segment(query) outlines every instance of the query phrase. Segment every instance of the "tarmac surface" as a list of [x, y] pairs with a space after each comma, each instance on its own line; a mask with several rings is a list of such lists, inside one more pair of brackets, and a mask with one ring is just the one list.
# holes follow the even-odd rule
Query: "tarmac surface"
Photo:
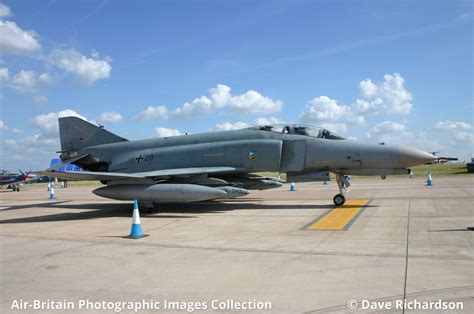
[[[332, 198], [337, 192], [335, 181], [326, 186], [321, 182], [297, 184], [294, 192], [289, 192], [289, 185], [270, 191], [255, 191], [243, 198], [221, 202], [173, 205], [160, 205], [156, 213], [141, 213], [141, 226], [147, 237], [135, 240], [123, 238], [130, 232], [133, 203], [103, 199], [90, 193], [95, 187], [79, 186], [56, 190], [56, 199], [51, 200], [44, 186], [25, 186], [21, 192], [0, 191], [1, 313], [47, 313], [88, 312], [78, 307], [80, 300], [115, 302], [154, 302], [157, 311], [145, 310], [138, 313], [158, 312], [177, 313], [168, 302], [181, 302], [182, 313], [188, 313], [199, 302], [207, 304], [207, 309], [193, 312], [238, 313], [225, 302], [222, 309], [213, 309], [213, 300], [256, 303], [271, 302], [271, 310], [261, 310], [266, 313], [345, 312], [369, 311], [366, 300], [375, 306], [392, 306], [390, 312], [403, 313], [404, 309], [395, 307], [397, 300], [424, 302], [462, 302], [463, 310], [442, 312], [474, 313], [473, 232], [466, 228], [474, 226], [474, 175], [434, 178], [434, 186], [425, 186], [425, 178], [354, 179], [346, 207], [334, 208]], [[52, 310], [54, 304], [71, 302], [75, 310]], [[30, 304], [36, 300], [45, 302], [39, 312]], [[115, 313], [99, 306], [89, 312]], [[357, 310], [348, 309], [348, 300], [356, 300]], [[379, 308], [371, 309], [375, 312], [384, 312]]]

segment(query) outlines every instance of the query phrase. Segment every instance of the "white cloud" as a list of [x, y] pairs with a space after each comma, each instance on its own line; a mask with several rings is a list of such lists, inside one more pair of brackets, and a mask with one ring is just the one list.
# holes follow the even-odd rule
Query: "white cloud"
[[241, 129], [249, 127], [249, 124], [248, 124], [244, 122], [237, 122], [233, 123], [229, 122], [223, 122], [225, 123], [217, 124], [216, 125], [216, 129], [224, 131]]
[[362, 126], [365, 125], [366, 121], [365, 122], [365, 117], [361, 115], [359, 115], [353, 114], [355, 115], [350, 114], [345, 117], [347, 124], [352, 125], [358, 126]]
[[235, 96], [231, 96], [231, 87], [221, 84], [219, 84], [214, 88], [209, 89], [209, 97], [203, 95], [189, 103], [185, 103], [182, 107], [176, 109], [170, 112], [170, 116], [177, 117], [187, 117], [194, 116], [200, 113], [205, 113], [213, 111], [216, 109], [227, 107], [232, 110], [247, 113], [256, 113], [263, 112], [268, 113], [280, 111], [283, 105], [283, 103], [279, 100], [273, 100], [253, 90], [250, 90], [243, 94]]
[[156, 127], [155, 130], [155, 135], [158, 137], [165, 137], [176, 136], [181, 135], [180, 131], [176, 129], [172, 129], [160, 127]]
[[252, 123], [252, 124], [244, 122], [240, 122], [242, 121], [231, 123], [233, 122], [225, 122], [218, 124], [216, 124], [216, 129], [225, 131], [230, 130], [236, 130], [250, 127], [252, 125], [267, 125], [283, 123], [282, 121], [275, 117], [271, 117], [267, 118], [265, 117], [261, 117], [257, 119]]
[[[465, 132], [459, 132], [453, 136], [453, 140], [458, 142], [474, 144], [474, 134]], [[471, 149], [472, 151], [472, 146]]]
[[462, 122], [456, 122], [448, 120], [446, 121], [438, 122], [435, 127], [435, 129], [443, 131], [447, 131], [464, 130], [470, 130], [472, 129], [472, 125], [468, 123]]
[[11, 21], [4, 21], [0, 20], [0, 50], [4, 53], [18, 54], [27, 53], [31, 53], [39, 51], [41, 48], [41, 46], [37, 39], [37, 34], [33, 31], [25, 31], [18, 27], [15, 22]]
[[17, 144], [17, 142], [15, 140], [11, 139], [6, 139], [3, 141], [4, 145], [9, 146], [16, 146]]
[[269, 113], [281, 111], [283, 105], [282, 101], [278, 100], [273, 100], [253, 90], [250, 90], [245, 93], [238, 96], [232, 97], [230, 101], [229, 106], [232, 110], [238, 111], [246, 113], [262, 113], [260, 112]]
[[330, 131], [343, 135], [347, 130], [347, 125], [344, 123], [324, 123], [319, 126], [326, 129], [327, 129]]
[[257, 119], [256, 119], [253, 124], [256, 125], [265, 125], [280, 124], [284, 122], [275, 117], [270, 117], [268, 118], [262, 117]]
[[213, 102], [209, 98], [205, 96], [200, 96], [202, 97], [197, 98], [190, 102], [186, 102], [181, 108], [178, 108], [170, 112], [170, 115], [174, 117], [187, 117], [194, 116], [200, 113], [206, 113], [212, 111], [214, 107]]
[[24, 161], [29, 160], [28, 158], [23, 155], [15, 154], [11, 155], [9, 155], [7, 156], [7, 160], [12, 161]]
[[381, 134], [376, 137], [377, 142], [383, 142], [387, 144], [394, 145], [398, 144], [411, 147], [417, 148], [423, 150], [427, 152], [440, 151], [444, 152], [447, 148], [445, 145], [441, 144], [434, 140], [431, 133], [427, 133], [424, 131], [412, 132], [405, 129], [404, 131], [392, 132]]
[[83, 116], [70, 109], [66, 109], [66, 110], [39, 115], [33, 118], [32, 124], [39, 129], [42, 135], [52, 135], [57, 134], [59, 129], [58, 124], [58, 118], [70, 116], [75, 116], [87, 121], [87, 119]]
[[11, 11], [9, 7], [2, 3], [0, 3], [0, 17], [7, 17], [11, 15]]
[[39, 144], [48, 145], [57, 145], [59, 142], [57, 138], [47, 138], [42, 134], [39, 133], [32, 136], [26, 137], [23, 141], [24, 144], [29, 145], [35, 145]]
[[[0, 122], [0, 132], [9, 130], [10, 129], [1, 119]], [[23, 130], [16, 128], [11, 128], [11, 131], [16, 134], [24, 132], [23, 131]]]
[[363, 116], [355, 114], [350, 106], [342, 105], [338, 104], [337, 100], [332, 99], [326, 96], [319, 96], [308, 102], [303, 111], [301, 112], [299, 117], [302, 122], [316, 124], [320, 126], [329, 124], [333, 126], [337, 124], [338, 131], [345, 131], [347, 128], [346, 124], [357, 125], [365, 125], [365, 120]]
[[48, 97], [42, 95], [38, 95], [33, 97], [33, 100], [35, 103], [40, 105], [45, 104], [48, 102]]
[[8, 129], [7, 125], [1, 120], [0, 121], [0, 131], [4, 131]]
[[22, 70], [12, 77], [11, 83], [11, 87], [18, 91], [25, 92], [33, 92], [37, 90], [42, 86], [50, 84], [53, 81], [48, 73], [43, 73], [37, 76], [34, 71], [28, 71]]
[[114, 112], [105, 112], [100, 115], [99, 120], [101, 122], [117, 123], [121, 121], [122, 120], [122, 116], [120, 113]]
[[[394, 114], [403, 115], [409, 114], [414, 107], [410, 102], [413, 98], [410, 92], [408, 92], [404, 86], [404, 79], [398, 72], [391, 75], [387, 73], [384, 77], [384, 81], [380, 83], [374, 82], [369, 79], [359, 82], [360, 96], [355, 102], [350, 105], [339, 104], [337, 101], [326, 96], [319, 96], [308, 102], [304, 109], [300, 114], [299, 118], [303, 122], [320, 125], [336, 124], [340, 132], [346, 130], [348, 125], [362, 126], [366, 124], [365, 116], [369, 114], [381, 114], [390, 115]], [[379, 129], [368, 131], [372, 134]]]
[[391, 121], [385, 121], [376, 125], [371, 129], [368, 131], [367, 135], [369, 138], [374, 136], [383, 135], [391, 133], [399, 133], [405, 131], [406, 127], [402, 124], [397, 122]]
[[0, 68], [0, 81], [5, 81], [9, 80], [9, 72], [8, 68]]
[[384, 81], [380, 83], [374, 83], [369, 79], [359, 82], [360, 96], [353, 105], [353, 110], [359, 114], [394, 114], [407, 115], [412, 111], [413, 105], [409, 102], [414, 98], [411, 94], [404, 86], [404, 78], [399, 73], [395, 73], [392, 75], [388, 74], [384, 75]]
[[232, 97], [230, 93], [231, 89], [231, 88], [227, 86], [222, 84], [219, 84], [214, 88], [209, 89], [210, 97], [215, 107], [220, 108], [221, 108], [225, 106], [229, 103], [230, 103]]
[[49, 62], [64, 71], [73, 74], [82, 83], [86, 85], [90, 85], [95, 81], [101, 79], [106, 79], [110, 78], [111, 66], [106, 60], [100, 60], [96, 58], [89, 58], [74, 49], [63, 50], [55, 49], [49, 54]]
[[145, 110], [140, 112], [134, 119], [143, 121], [158, 118], [168, 119], [168, 110], [166, 106], [160, 105], [162, 106], [150, 106]]
[[38, 81], [43, 84], [50, 84], [52, 82], [52, 78], [51, 78], [50, 74], [46, 73], [43, 73], [38, 76]]
[[43, 137], [45, 136], [39, 133], [34, 135], [23, 138], [12, 140], [14, 139], [4, 139], [3, 143], [9, 150], [12, 154], [19, 153], [24, 155], [29, 154], [37, 157], [39, 154], [51, 156], [54, 149], [59, 146], [59, 139], [55, 138]]
[[32, 91], [36, 89], [37, 87], [37, 78], [35, 77], [35, 73], [32, 71], [27, 71], [21, 70], [21, 71], [14, 76], [13, 75], [12, 82], [12, 87], [18, 90], [23, 91]]
[[336, 121], [342, 117], [351, 113], [350, 107], [343, 105], [339, 105], [336, 100], [330, 98], [326, 96], [321, 96], [315, 98], [308, 103], [303, 111], [300, 116], [300, 119], [304, 121]]
[[170, 117], [177, 118], [191, 117], [199, 114], [212, 112], [218, 109], [227, 108], [234, 111], [239, 111], [245, 113], [256, 113], [261, 112], [270, 113], [282, 110], [283, 103], [279, 100], [273, 100], [253, 90], [250, 90], [243, 94], [236, 96], [232, 96], [230, 92], [231, 88], [223, 84], [219, 84], [214, 88], [209, 89], [209, 96], [203, 95], [175, 109], [171, 110], [164, 106], [150, 106], [145, 110], [140, 113], [134, 118], [138, 120], [147, 120], [155, 118], [166, 118]]

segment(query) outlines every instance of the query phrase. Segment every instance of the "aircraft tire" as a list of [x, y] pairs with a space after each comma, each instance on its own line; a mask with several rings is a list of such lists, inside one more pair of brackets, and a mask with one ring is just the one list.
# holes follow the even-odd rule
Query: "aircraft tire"
[[344, 195], [340, 194], [338, 194], [334, 196], [333, 201], [336, 206], [340, 206], [344, 204], [345, 203], [345, 199]]

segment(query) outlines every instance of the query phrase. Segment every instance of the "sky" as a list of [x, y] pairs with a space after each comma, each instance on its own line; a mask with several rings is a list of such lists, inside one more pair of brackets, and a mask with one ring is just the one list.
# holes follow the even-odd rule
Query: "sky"
[[456, 0], [435, 1], [286, 1], [282, 0], [250, 1], [143, 1], [115, 0], [54, 1], [0, 0], [0, 169], [44, 170], [60, 149], [57, 118], [72, 115], [103, 125], [109, 130], [131, 140], [242, 128], [257, 124], [282, 123], [302, 123], [325, 127], [348, 138], [371, 143], [402, 144], [469, 161], [474, 152], [473, 47], [473, 2]]

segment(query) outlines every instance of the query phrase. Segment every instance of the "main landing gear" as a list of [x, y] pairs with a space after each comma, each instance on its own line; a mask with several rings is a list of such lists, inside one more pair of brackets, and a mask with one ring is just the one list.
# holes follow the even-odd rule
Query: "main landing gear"
[[12, 191], [16, 191], [19, 192], [20, 190], [20, 189], [19, 185], [9, 185], [8, 184], [7, 189], [12, 189]]
[[340, 206], [344, 204], [346, 199], [344, 195], [346, 193], [350, 190], [350, 186], [351, 184], [348, 176], [345, 176], [341, 173], [336, 173], [336, 179], [338, 186], [339, 190], [339, 194], [335, 195], [333, 199], [333, 201], [336, 206]]

